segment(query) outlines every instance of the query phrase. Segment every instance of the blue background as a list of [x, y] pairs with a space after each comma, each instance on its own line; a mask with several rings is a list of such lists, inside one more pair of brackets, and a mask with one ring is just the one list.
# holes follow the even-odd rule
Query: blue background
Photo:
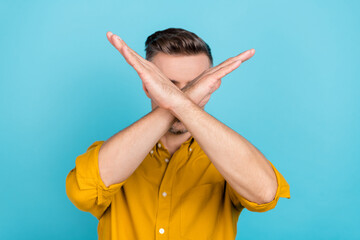
[[68, 173], [75, 165], [75, 158], [96, 140], [105, 140], [151, 111], [150, 101], [143, 92], [141, 82], [136, 73], [106, 39], [106, 32], [111, 31], [119, 35], [134, 49], [143, 56], [146, 37], [156, 31], [172, 27], [180, 27], [196, 33], [210, 45], [213, 53], [215, 65], [232, 56], [251, 48], [256, 50], [255, 56], [223, 79], [221, 87], [213, 94], [205, 110], [246, 138], [263, 152], [290, 184], [291, 199], [280, 198], [276, 208], [264, 213], [255, 213], [244, 210], [239, 218], [237, 239], [349, 239], [360, 238], [359, 222], [360, 183], [360, 145], [359, 22], [359, 1], [155, 1], [6, 1], [0, 0], [0, 122], [1, 198], [0, 239], [97, 239], [97, 219], [90, 214], [79, 210], [70, 202], [65, 193], [65, 180]]

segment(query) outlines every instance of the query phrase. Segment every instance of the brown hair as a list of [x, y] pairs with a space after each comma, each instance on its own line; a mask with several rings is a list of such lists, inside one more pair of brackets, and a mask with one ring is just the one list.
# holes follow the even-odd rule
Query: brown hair
[[210, 46], [194, 33], [181, 28], [169, 28], [161, 31], [157, 31], [148, 37], [145, 43], [146, 59], [151, 61], [154, 56], [159, 52], [161, 52], [172, 55], [180, 54], [187, 55], [192, 55], [202, 53], [204, 53], [208, 56], [212, 67], [213, 61]]

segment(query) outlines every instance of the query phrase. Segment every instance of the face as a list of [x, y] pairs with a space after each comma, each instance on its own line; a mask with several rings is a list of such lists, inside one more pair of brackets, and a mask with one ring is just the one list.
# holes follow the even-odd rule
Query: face
[[[180, 89], [184, 87], [198, 76], [207, 69], [211, 67], [211, 64], [208, 56], [204, 53], [193, 55], [171, 55], [160, 52], [156, 54], [153, 58], [151, 62], [155, 64], [176, 86]], [[168, 131], [174, 134], [182, 134], [187, 132], [187, 130], [183, 124], [177, 118], [174, 123]], [[152, 101], [151, 101], [152, 109], [158, 106]]]

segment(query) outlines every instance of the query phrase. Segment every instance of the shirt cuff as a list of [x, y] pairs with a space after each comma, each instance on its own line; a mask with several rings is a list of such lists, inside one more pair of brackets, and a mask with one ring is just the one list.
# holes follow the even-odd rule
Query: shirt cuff
[[269, 161], [269, 162], [273, 169], [275, 173], [277, 181], [278, 186], [277, 189], [276, 194], [273, 200], [270, 202], [262, 204], [255, 203], [248, 200], [239, 194], [227, 183], [228, 189], [230, 196], [234, 203], [234, 204], [238, 210], [240, 210], [244, 207], [250, 211], [257, 212], [264, 212], [273, 209], [277, 204], [279, 198], [281, 197], [290, 199], [290, 186], [280, 172], [275, 168], [273, 164]]
[[99, 152], [100, 148], [104, 141], [96, 141], [90, 145], [85, 153], [77, 157], [75, 162], [76, 166], [76, 176], [79, 187], [81, 190], [88, 189], [97, 189], [97, 204], [101, 204], [108, 199], [125, 184], [126, 180], [119, 183], [113, 184], [107, 187], [106, 186], [100, 177], [98, 161]]

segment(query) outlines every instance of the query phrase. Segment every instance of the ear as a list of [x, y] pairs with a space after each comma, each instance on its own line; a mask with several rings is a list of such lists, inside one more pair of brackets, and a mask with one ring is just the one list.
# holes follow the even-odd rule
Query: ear
[[142, 84], [144, 92], [146, 93], [147, 97], [151, 99], [151, 98], [144, 84], [145, 83]]

